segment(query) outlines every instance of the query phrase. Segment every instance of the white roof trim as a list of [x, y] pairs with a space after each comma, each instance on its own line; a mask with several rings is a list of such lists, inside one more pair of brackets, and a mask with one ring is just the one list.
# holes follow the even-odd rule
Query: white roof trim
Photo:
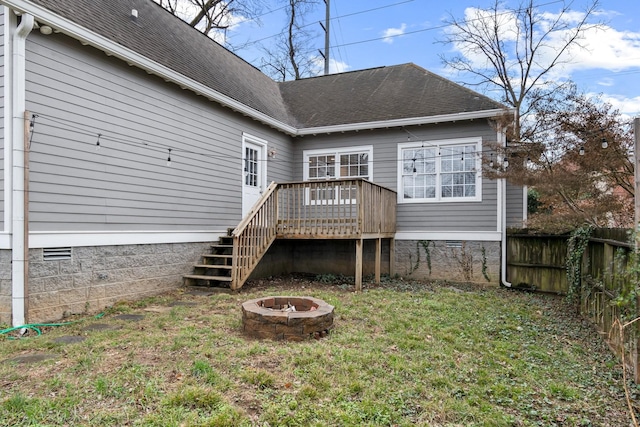
[[44, 23], [84, 44], [90, 45], [99, 49], [128, 63], [176, 84], [183, 88], [187, 88], [212, 100], [284, 132], [294, 135], [298, 133], [296, 128], [276, 120], [271, 117], [229, 97], [152, 60], [145, 57], [133, 50], [123, 46], [80, 25], [58, 15], [45, 8], [23, 0], [0, 0], [0, 2], [15, 10], [33, 15], [37, 21]]
[[12, 9], [33, 15], [37, 21], [44, 23], [84, 44], [90, 45], [108, 54], [146, 71], [210, 99], [265, 124], [290, 135], [299, 136], [328, 133], [354, 131], [439, 123], [495, 117], [505, 112], [504, 108], [442, 115], [345, 124], [299, 129], [275, 119], [186, 76], [180, 73], [143, 56], [135, 51], [123, 46], [80, 25], [58, 15], [43, 7], [24, 0], [0, 0], [0, 4], [3, 4]]
[[447, 122], [495, 117], [510, 111], [512, 109], [493, 109], [491, 110], [486, 110], [449, 114], [434, 116], [428, 116], [379, 121], [355, 123], [340, 125], [334, 125], [310, 128], [306, 128], [298, 129], [297, 135], [311, 135], [325, 133], [343, 132], [406, 126]]

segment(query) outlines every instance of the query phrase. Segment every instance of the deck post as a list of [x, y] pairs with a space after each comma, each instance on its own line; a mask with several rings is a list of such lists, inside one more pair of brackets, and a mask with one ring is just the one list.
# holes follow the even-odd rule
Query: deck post
[[375, 264], [375, 280], [376, 284], [380, 284], [381, 282], [381, 253], [382, 239], [377, 237], [376, 241]]
[[395, 276], [395, 239], [391, 237], [390, 241], [389, 256], [389, 276], [391, 277]]
[[355, 239], [356, 245], [355, 280], [355, 288], [356, 292], [362, 292], [363, 260], [363, 239]]

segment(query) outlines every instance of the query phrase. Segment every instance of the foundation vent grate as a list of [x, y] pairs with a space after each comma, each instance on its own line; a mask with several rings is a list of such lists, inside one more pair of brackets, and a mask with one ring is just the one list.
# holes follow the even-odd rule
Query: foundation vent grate
[[57, 248], [43, 248], [43, 259], [46, 261], [69, 260], [71, 260], [72, 256], [72, 251], [71, 247], [61, 247]]

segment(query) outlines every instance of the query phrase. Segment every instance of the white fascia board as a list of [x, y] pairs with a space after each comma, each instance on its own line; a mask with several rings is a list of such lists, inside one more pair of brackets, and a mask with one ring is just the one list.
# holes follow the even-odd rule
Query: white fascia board
[[[222, 236], [227, 234], [226, 230], [205, 230], [201, 231], [137, 231], [125, 232], [121, 231], [109, 232], [105, 231], [65, 232], [31, 232], [29, 238], [29, 248], [36, 248], [99, 246], [146, 244], [188, 243], [217, 241]], [[2, 240], [0, 234], [0, 245]]]
[[296, 135], [296, 128], [276, 120], [271, 117], [208, 87], [171, 69], [143, 56], [138, 53], [69, 20], [53, 13], [45, 8], [23, 0], [0, 0], [0, 4], [4, 4], [12, 9], [33, 15], [39, 23], [44, 23], [65, 34], [79, 41], [83, 44], [90, 45], [104, 52], [108, 55], [116, 57], [128, 63], [176, 84], [181, 87], [189, 89], [212, 100], [283, 132], [292, 135]]
[[396, 240], [406, 240], [415, 241], [420, 240], [443, 241], [501, 241], [501, 232], [465, 231], [404, 231], [402, 232], [396, 232], [395, 237]]
[[298, 129], [297, 134], [301, 136], [328, 133], [335, 133], [364, 130], [399, 127], [460, 121], [496, 117], [502, 114], [508, 113], [513, 110], [507, 109], [494, 109], [490, 110], [486, 110], [440, 115], [379, 121], [355, 123], [340, 125], [334, 125], [310, 128], [306, 128]]

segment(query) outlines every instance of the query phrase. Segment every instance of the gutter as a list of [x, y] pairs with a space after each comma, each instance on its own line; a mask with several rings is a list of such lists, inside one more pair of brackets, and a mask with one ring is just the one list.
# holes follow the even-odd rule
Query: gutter
[[12, 190], [11, 194], [12, 202], [11, 240], [12, 266], [12, 321], [13, 327], [26, 324], [28, 308], [28, 229], [26, 187], [27, 187], [26, 160], [27, 140], [25, 136], [26, 123], [26, 40], [33, 28], [35, 20], [32, 14], [22, 14], [20, 23], [12, 34], [12, 55], [11, 59], [12, 71], [12, 104], [8, 109], [12, 115], [12, 136], [9, 141], [5, 141], [5, 150], [12, 155]]
[[432, 124], [488, 118], [492, 118], [511, 111], [510, 109], [493, 109], [487, 110], [455, 113], [433, 116], [428, 116], [388, 120], [367, 122], [354, 123], [339, 125], [334, 125], [297, 129], [296, 136], [313, 135], [324, 133], [330, 133], [354, 131], [396, 127], [410, 126], [426, 124]]

